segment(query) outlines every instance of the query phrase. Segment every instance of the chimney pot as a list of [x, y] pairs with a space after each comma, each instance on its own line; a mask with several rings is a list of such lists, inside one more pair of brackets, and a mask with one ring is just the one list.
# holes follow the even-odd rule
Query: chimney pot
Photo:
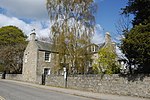
[[106, 32], [105, 37], [105, 43], [107, 44], [111, 43], [111, 37], [109, 32]]
[[30, 36], [30, 41], [35, 41], [36, 35], [36, 33], [31, 33]]

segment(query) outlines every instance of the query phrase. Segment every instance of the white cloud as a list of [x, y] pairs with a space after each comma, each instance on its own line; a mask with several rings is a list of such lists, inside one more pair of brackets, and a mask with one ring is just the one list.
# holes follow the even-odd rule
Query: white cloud
[[92, 40], [93, 43], [99, 44], [104, 42], [104, 36], [103, 29], [98, 23], [95, 27], [95, 33]]
[[50, 31], [49, 27], [50, 29], [50, 23], [51, 22], [47, 21], [42, 22], [48, 27], [44, 28], [43, 29], [43, 24], [41, 22], [37, 21], [35, 22], [33, 22], [29, 25], [33, 26], [36, 31], [37, 35], [37, 36], [42, 37], [49, 37]]
[[[50, 23], [48, 21], [48, 14], [46, 8], [46, 1], [48, 0], [1, 0], [0, 7], [6, 9], [7, 13], [7, 15], [12, 16], [14, 17], [9, 17], [5, 15], [1, 14], [0, 15], [0, 26], [14, 25], [18, 27], [24, 31], [25, 32], [28, 36], [32, 29], [35, 29], [37, 34], [40, 36], [44, 36], [46, 37], [50, 33], [49, 30]], [[99, 24], [94, 28], [96, 29], [95, 34], [93, 37], [92, 42], [96, 43], [97, 44], [104, 42], [104, 38], [103, 31], [100, 25]], [[20, 18], [31, 19], [35, 19], [35, 21], [30, 21], [30, 23], [27, 23], [22, 20], [20, 20]], [[45, 27], [43, 29], [43, 26], [47, 26]], [[41, 23], [42, 22], [44, 23]]]
[[[0, 27], [11, 25], [13, 25], [19, 27], [25, 34], [29, 35], [31, 32], [31, 30], [35, 29], [38, 36], [48, 37], [46, 36], [48, 36], [50, 32], [49, 31], [49, 27], [45, 28], [44, 29], [40, 21], [39, 22], [37, 21], [33, 21], [32, 23], [28, 24], [23, 21], [18, 19], [19, 18], [13, 17], [9, 17], [2, 14], [0, 14]], [[46, 23], [48, 25], [46, 26], [50, 26], [50, 24], [48, 21], [44, 23]]]
[[24, 18], [32, 18], [40, 20], [43, 19], [41, 20], [45, 19], [48, 19], [48, 14], [46, 8], [46, 0], [1, 0], [0, 7], [1, 7], [7, 10], [9, 14], [15, 16], [15, 17]]
[[[48, 37], [50, 32], [49, 27], [50, 29], [50, 22], [48, 21], [42, 21], [44, 22], [38, 21], [34, 21], [30, 23], [26, 23], [23, 21], [15, 17], [9, 17], [5, 15], [1, 14], [0, 15], [0, 21], [1, 19], [0, 23], [0, 27], [4, 26], [13, 25], [19, 27], [23, 32], [29, 36], [29, 34], [32, 32], [30, 31], [34, 29], [37, 31], [35, 31], [37, 34], [37, 36], [42, 37]], [[95, 28], [95, 33], [93, 37], [92, 42], [98, 44], [104, 42], [104, 37], [102, 28], [98, 23]], [[46, 26], [46, 28], [43, 28], [43, 26]]]

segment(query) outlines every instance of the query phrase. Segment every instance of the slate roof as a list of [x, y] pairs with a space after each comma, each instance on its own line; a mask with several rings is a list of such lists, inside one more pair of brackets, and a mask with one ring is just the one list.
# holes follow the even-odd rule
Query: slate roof
[[104, 43], [98, 44], [99, 49], [100, 49], [105, 46], [105, 41]]
[[[36, 40], [36, 43], [38, 47], [38, 50], [43, 51], [54, 51], [51, 43], [44, 42]], [[98, 45], [93, 43], [93, 44], [90, 45], [94, 45], [98, 46], [98, 47], [100, 50], [103, 46], [104, 48], [105, 43], [98, 44]]]
[[50, 43], [40, 41], [36, 41], [37, 45], [39, 50], [44, 51], [52, 51], [52, 44]]

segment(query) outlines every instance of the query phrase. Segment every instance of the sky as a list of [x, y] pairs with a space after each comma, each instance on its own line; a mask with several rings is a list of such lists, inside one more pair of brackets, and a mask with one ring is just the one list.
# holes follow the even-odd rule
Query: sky
[[[13, 25], [19, 27], [23, 32], [29, 36], [29, 34], [32, 32], [30, 31], [34, 29], [36, 30], [36, 34], [40, 37], [48, 37], [50, 32], [49, 31], [50, 26], [50, 22], [48, 14], [46, 8], [46, 0], [0, 0], [0, 27], [11, 25]], [[98, 7], [97, 11], [95, 15], [96, 21], [96, 29], [95, 34], [93, 38], [93, 42], [98, 44], [104, 42], [104, 36], [105, 32], [110, 32], [110, 33], [112, 37], [113, 41], [119, 41], [117, 40], [119, 36], [118, 34], [117, 34], [115, 25], [121, 16], [120, 17], [121, 8], [125, 7], [127, 3], [127, 0], [95, 0], [95, 1], [98, 6]]]

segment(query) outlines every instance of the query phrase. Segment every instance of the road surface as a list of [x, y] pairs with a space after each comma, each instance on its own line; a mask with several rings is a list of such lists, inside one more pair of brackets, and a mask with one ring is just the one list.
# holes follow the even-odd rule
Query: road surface
[[37, 88], [39, 87], [34, 87], [23, 84], [16, 83], [4, 81], [0, 81], [0, 100], [94, 100], [89, 98], [83, 97], [72, 95], [66, 94], [59, 92], [52, 91], [47, 89]]

